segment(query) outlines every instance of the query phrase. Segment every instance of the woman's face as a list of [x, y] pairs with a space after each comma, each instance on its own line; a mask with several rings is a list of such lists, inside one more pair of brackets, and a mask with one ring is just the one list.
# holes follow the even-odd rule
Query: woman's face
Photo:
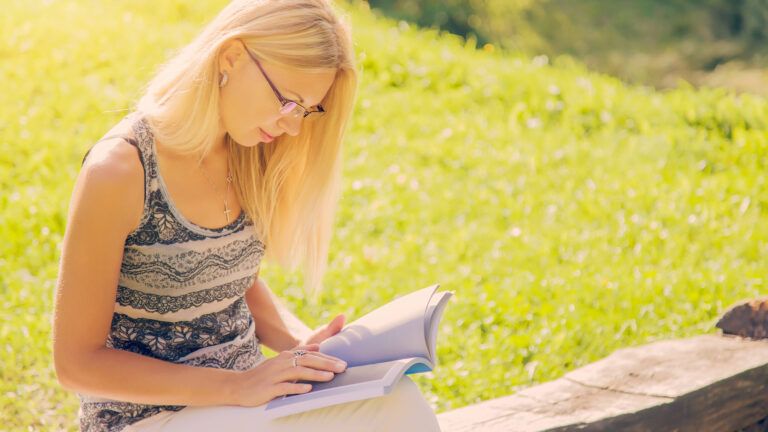
[[[297, 118], [290, 114], [281, 114], [281, 103], [267, 81], [268, 78], [283, 97], [297, 102], [310, 111], [320, 104], [334, 81], [336, 69], [315, 73], [303, 72], [260, 60], [264, 73], [260, 69], [257, 64], [246, 51], [242, 43], [236, 40], [230, 42], [223, 48], [219, 64], [220, 72], [226, 72], [228, 76], [227, 83], [221, 88], [220, 103], [221, 126], [237, 143], [250, 147], [263, 142], [269, 142], [282, 134], [297, 135], [304, 120], [301, 115]], [[318, 114], [311, 114], [307, 119]]]

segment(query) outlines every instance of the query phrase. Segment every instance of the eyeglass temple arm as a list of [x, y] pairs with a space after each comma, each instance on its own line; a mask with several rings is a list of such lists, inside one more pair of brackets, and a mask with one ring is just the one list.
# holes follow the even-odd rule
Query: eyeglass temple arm
[[283, 105], [284, 105], [290, 102], [284, 98], [276, 87], [268, 77], [265, 71], [259, 61], [251, 52], [248, 48], [244, 41], [241, 40], [245, 50], [251, 58], [256, 64], [259, 69], [266, 79], [267, 82], [281, 103]]

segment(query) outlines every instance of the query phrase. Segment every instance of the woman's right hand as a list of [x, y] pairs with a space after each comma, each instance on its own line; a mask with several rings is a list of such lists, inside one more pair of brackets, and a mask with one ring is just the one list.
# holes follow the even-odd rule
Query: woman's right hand
[[[335, 373], [343, 372], [346, 368], [346, 363], [339, 359], [319, 352], [319, 344], [310, 344], [296, 347], [289, 351], [283, 351], [278, 355], [264, 361], [254, 368], [237, 374], [233, 385], [232, 404], [242, 406], [258, 406], [266, 403], [277, 397], [285, 395], [308, 393], [312, 388], [312, 384], [300, 383], [295, 382], [300, 380], [307, 381], [327, 382], [334, 378]], [[293, 362], [295, 350], [303, 350], [308, 352], [304, 356], [296, 357], [297, 367]]]

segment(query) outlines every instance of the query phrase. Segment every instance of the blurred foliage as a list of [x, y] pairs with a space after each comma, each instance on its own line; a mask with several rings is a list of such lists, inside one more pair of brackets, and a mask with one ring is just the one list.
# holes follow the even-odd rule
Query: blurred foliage
[[383, 11], [391, 17], [409, 21], [424, 27], [437, 27], [458, 35], [475, 37], [482, 44], [504, 40], [510, 46], [514, 47], [515, 40], [525, 40], [529, 47], [535, 50], [540, 49], [544, 42], [539, 39], [535, 28], [529, 21], [529, 16], [545, 9], [550, 0], [379, 0], [366, 0], [371, 6]]
[[[453, 33], [465, 36], [474, 35], [482, 43], [499, 41], [510, 47], [524, 47], [542, 50], [555, 42], [558, 46], [583, 43], [567, 31], [576, 25], [585, 25], [589, 24], [623, 28], [630, 31], [644, 25], [643, 21], [664, 17], [663, 22], [656, 22], [659, 28], [667, 26], [662, 32], [677, 36], [694, 34], [709, 39], [736, 39], [753, 48], [763, 44], [768, 38], [768, 2], [762, 0], [655, 0], [612, 1], [607, 0], [366, 0], [369, 4], [399, 19], [405, 19], [423, 26], [435, 26]], [[543, 31], [548, 37], [549, 43], [536, 38], [532, 41], [527, 39]]]
[[487, 43], [531, 55], [544, 54], [549, 56], [570, 55], [595, 69], [638, 83], [646, 83], [665, 88], [676, 86], [682, 79], [698, 85], [721, 86], [768, 95], [768, 77], [763, 70], [768, 64], [768, 3], [764, 0], [640, 0], [624, 1], [598, 0], [449, 0], [368, 0], [370, 4], [388, 15], [427, 27], [435, 26], [453, 33], [476, 39], [481, 46]]
[[[714, 331], [713, 323], [729, 304], [765, 293], [768, 241], [768, 103], [764, 98], [682, 86], [674, 91], [658, 92], [594, 73], [568, 58], [546, 59], [477, 48], [459, 37], [374, 16], [361, 2], [349, 6], [363, 79], [354, 119], [346, 144], [344, 185], [323, 297], [314, 304], [301, 294], [301, 276], [266, 263], [261, 274], [310, 326], [318, 326], [340, 311], [353, 319], [398, 295], [436, 282], [457, 293], [441, 324], [436, 371], [414, 378], [439, 412], [513, 392], [551, 379], [605, 356], [617, 348]], [[15, 0], [6, 4], [0, 22], [0, 119], [0, 330], [0, 424], [4, 430], [76, 430], [77, 397], [58, 387], [51, 360], [51, 316], [54, 288], [69, 196], [85, 150], [126, 113], [157, 66], [187, 41], [226, 3], [222, 0], [207, 2], [133, 0], [129, 2]]]

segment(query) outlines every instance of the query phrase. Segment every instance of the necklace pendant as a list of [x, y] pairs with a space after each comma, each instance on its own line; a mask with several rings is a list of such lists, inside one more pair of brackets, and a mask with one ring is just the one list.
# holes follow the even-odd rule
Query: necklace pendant
[[226, 218], [228, 224], [230, 221], [230, 217], [229, 215], [231, 211], [225, 203], [225, 209], [224, 211]]

